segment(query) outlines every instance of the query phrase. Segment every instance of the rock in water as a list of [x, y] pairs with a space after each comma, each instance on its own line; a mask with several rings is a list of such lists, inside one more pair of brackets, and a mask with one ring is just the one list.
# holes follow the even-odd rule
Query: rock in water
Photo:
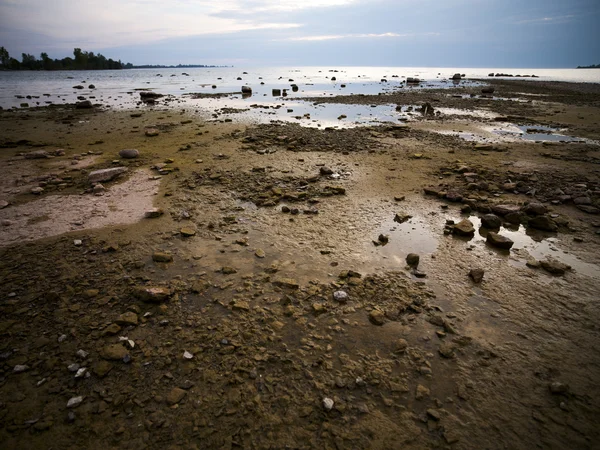
[[133, 159], [138, 157], [140, 152], [136, 149], [121, 149], [123, 150], [119, 151], [119, 156], [126, 159]]
[[523, 207], [521, 210], [525, 213], [532, 216], [541, 215], [545, 214], [548, 210], [544, 205], [538, 202], [531, 202]]
[[493, 232], [489, 232], [487, 235], [486, 242], [498, 248], [510, 250], [509, 249], [513, 246], [514, 242], [510, 239], [497, 233]]
[[496, 214], [500, 216], [504, 216], [511, 213], [515, 213], [520, 211], [520, 207], [518, 205], [502, 204], [500, 205], [496, 205], [492, 206], [492, 211]]
[[487, 214], [482, 217], [481, 218], [481, 225], [486, 228], [491, 229], [499, 229], [502, 223], [501, 219], [497, 216], [494, 214]]
[[85, 100], [83, 101], [77, 102], [75, 106], [77, 110], [78, 109], [89, 109], [93, 108], [93, 105], [91, 101], [89, 100]]
[[382, 326], [385, 322], [385, 315], [382, 311], [378, 310], [374, 310], [369, 313], [369, 320], [375, 325]]
[[466, 219], [465, 219], [460, 222], [454, 225], [453, 230], [453, 234], [455, 234], [461, 236], [473, 236], [475, 232], [475, 230], [473, 224], [470, 220]]
[[416, 267], [419, 265], [420, 259], [419, 255], [414, 253], [409, 253], [406, 257], [406, 263], [410, 266]]
[[568, 265], [552, 259], [548, 259], [540, 262], [542, 268], [552, 274], [557, 275], [564, 275], [566, 271], [570, 270], [572, 268]]
[[484, 274], [485, 273], [483, 269], [479, 268], [475, 269], [471, 269], [469, 273], [469, 277], [474, 281], [472, 282], [479, 284], [483, 280]]
[[88, 176], [89, 182], [93, 184], [98, 183], [110, 181], [114, 179], [127, 171], [127, 167], [113, 167], [115, 168], [110, 168], [98, 170], [90, 172]]

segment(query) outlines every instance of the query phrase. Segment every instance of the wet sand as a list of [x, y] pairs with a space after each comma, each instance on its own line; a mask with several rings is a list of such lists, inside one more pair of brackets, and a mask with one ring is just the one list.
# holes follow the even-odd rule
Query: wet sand
[[[0, 441], [8, 448], [347, 448], [594, 448], [598, 439], [600, 356], [598, 347], [600, 240], [600, 179], [600, 96], [596, 85], [495, 81], [496, 96], [518, 100], [481, 99], [475, 88], [327, 99], [343, 112], [345, 103], [413, 105], [428, 103], [441, 114], [413, 114], [407, 123], [320, 130], [293, 123], [251, 124], [231, 122], [161, 105], [134, 112], [62, 108], [1, 111], [3, 176], [0, 185], [0, 296], [2, 344], [0, 348]], [[510, 252], [485, 243], [490, 230], [479, 227], [482, 216], [505, 204], [517, 206], [515, 214], [502, 216], [499, 233], [515, 241]], [[576, 140], [510, 137], [492, 131], [500, 124], [524, 126], [538, 132], [545, 126]], [[128, 172], [94, 192], [88, 180], [89, 171], [124, 166]], [[538, 264], [551, 259], [571, 266], [563, 275], [552, 274]], [[451, 226], [467, 218], [474, 226], [474, 236], [458, 236]], [[60, 157], [27, 160], [23, 154], [41, 150]], [[130, 147], [140, 150], [139, 159], [121, 159], [117, 153]], [[471, 269], [484, 269], [483, 281], [476, 283], [468, 275]], [[409, 252], [420, 255], [418, 269], [405, 263]], [[530, 202], [543, 204], [542, 214], [525, 212]], [[165, 211], [158, 218], [143, 218], [152, 207]], [[159, 129], [158, 136], [146, 136], [146, 129]], [[539, 230], [541, 222], [557, 230]]]

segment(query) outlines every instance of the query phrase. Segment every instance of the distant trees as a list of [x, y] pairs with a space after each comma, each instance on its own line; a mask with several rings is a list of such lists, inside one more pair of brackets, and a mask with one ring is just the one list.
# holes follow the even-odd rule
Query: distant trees
[[579, 66], [576, 68], [581, 69], [596, 68], [600, 68], [600, 64], [594, 64], [596, 65], [583, 66]]
[[0, 47], [0, 69], [7, 70], [93, 70], [120, 69], [133, 67], [130, 63], [124, 65], [120, 60], [116, 61], [110, 58], [108, 59], [100, 53], [96, 54], [92, 52], [83, 51], [79, 48], [75, 48], [73, 52], [74, 58], [68, 57], [61, 59], [51, 59], [46, 52], [40, 53], [40, 60], [33, 55], [22, 52], [21, 61], [12, 58], [4, 47]]

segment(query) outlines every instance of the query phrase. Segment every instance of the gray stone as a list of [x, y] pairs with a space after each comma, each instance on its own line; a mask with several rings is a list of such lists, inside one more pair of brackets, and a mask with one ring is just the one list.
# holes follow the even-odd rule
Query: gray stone
[[77, 110], [78, 109], [89, 109], [93, 108], [93, 105], [91, 101], [89, 100], [85, 100], [83, 101], [77, 102], [75, 106]]
[[161, 303], [168, 300], [172, 294], [170, 290], [164, 287], [140, 287], [134, 290], [134, 295], [144, 302], [149, 303]]
[[94, 184], [96, 183], [107, 182], [112, 180], [124, 173], [128, 171], [126, 167], [113, 167], [115, 168], [110, 168], [98, 170], [89, 173], [88, 178], [90, 183]]
[[542, 204], [538, 202], [531, 202], [523, 207], [521, 210], [525, 213], [529, 215], [535, 216], [536, 215], [542, 215], [548, 212], [548, 209]]
[[136, 149], [123, 149], [119, 151], [119, 156], [126, 159], [130, 159], [137, 158], [139, 155], [139, 151]]
[[333, 293], [333, 296], [335, 300], [341, 303], [345, 303], [346, 302], [348, 298], [348, 294], [344, 291], [337, 291]]
[[74, 397], [68, 400], [67, 404], [67, 408], [74, 408], [80, 405], [83, 401], [83, 396], [76, 396], [78, 397]]
[[461, 236], [474, 236], [475, 230], [473, 224], [470, 220], [464, 219], [458, 223], [453, 226], [453, 234]]
[[478, 269], [471, 269], [469, 273], [469, 277], [473, 280], [474, 283], [480, 283], [483, 279], [485, 271], [480, 268], [476, 268]]
[[329, 411], [333, 408], [334, 404], [334, 402], [331, 398], [327, 398], [327, 397], [323, 399], [323, 406], [325, 410]]
[[500, 216], [505, 216], [505, 215], [510, 213], [519, 212], [521, 208], [517, 205], [502, 204], [500, 205], [496, 205], [492, 206], [492, 211], [496, 214]]
[[548, 259], [540, 262], [541, 267], [548, 272], [555, 275], [564, 275], [566, 271], [570, 270], [572, 268], [568, 265], [552, 259]]
[[543, 215], [541, 216], [537, 216], [528, 221], [528, 225], [529, 227], [545, 231], [549, 231], [553, 232], [558, 230], [558, 226], [554, 220], [547, 216]]
[[409, 253], [406, 257], [406, 263], [410, 266], [417, 267], [419, 264], [420, 260], [420, 256], [417, 254], [413, 253]]

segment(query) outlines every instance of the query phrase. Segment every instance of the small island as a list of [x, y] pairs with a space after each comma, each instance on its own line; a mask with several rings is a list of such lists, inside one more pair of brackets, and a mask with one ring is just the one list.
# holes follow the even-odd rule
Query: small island
[[131, 68], [134, 66], [129, 63], [124, 64], [120, 60], [116, 61], [110, 58], [107, 58], [100, 53], [96, 54], [92, 52], [83, 51], [79, 48], [75, 48], [73, 52], [73, 58], [67, 57], [60, 59], [51, 59], [45, 51], [40, 54], [40, 59], [37, 59], [34, 55], [23, 53], [20, 61], [10, 56], [8, 51], [4, 47], [0, 47], [0, 70], [115, 70]]
[[600, 64], [594, 64], [596, 65], [582, 66], [577, 66], [577, 69], [600, 69]]

